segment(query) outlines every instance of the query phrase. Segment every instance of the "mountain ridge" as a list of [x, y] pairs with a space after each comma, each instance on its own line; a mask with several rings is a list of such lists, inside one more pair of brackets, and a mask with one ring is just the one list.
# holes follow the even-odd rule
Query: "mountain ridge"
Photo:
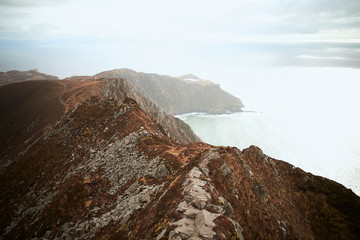
[[171, 240], [188, 239], [360, 239], [360, 198], [351, 191], [340, 184], [325, 178], [313, 175], [282, 161], [272, 158], [255, 146], [240, 150], [234, 147], [216, 146], [201, 142], [188, 125], [170, 115], [138, 92], [124, 79], [77, 77], [64, 80], [23, 81], [0, 86], [0, 157], [1, 161], [0, 182], [5, 183], [0, 185], [0, 239], [167, 239]]
[[180, 144], [166, 136], [153, 118], [143, 111], [134, 99], [125, 98], [120, 101], [111, 97], [103, 99], [91, 96], [46, 130], [36, 143], [32, 146], [0, 176], [0, 181], [8, 183], [0, 185], [1, 222], [0, 229], [2, 237], [14, 239], [35, 238], [60, 239], [67, 238], [92, 239], [356, 239], [360, 236], [360, 198], [350, 190], [330, 180], [307, 173], [287, 163], [272, 158], [264, 154], [258, 147], [252, 146], [242, 151], [232, 147], [217, 147], [201, 142], [186, 144]]

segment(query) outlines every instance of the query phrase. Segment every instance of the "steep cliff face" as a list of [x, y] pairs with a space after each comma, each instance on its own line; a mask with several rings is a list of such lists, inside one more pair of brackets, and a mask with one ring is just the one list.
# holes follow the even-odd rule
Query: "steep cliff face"
[[218, 84], [196, 78], [196, 81], [187, 80], [187, 76], [183, 76], [178, 78], [162, 75], [137, 72], [129, 69], [115, 69], [117, 70], [108, 71], [100, 73], [94, 76], [96, 78], [121, 78], [125, 79], [143, 96], [149, 99], [170, 114], [180, 114], [194, 112], [204, 112], [214, 114], [218, 114], [232, 112], [239, 112], [243, 106], [241, 100], [222, 90]]
[[175, 141], [182, 143], [196, 142], [200, 140], [186, 123], [174, 117], [169, 115], [159, 108], [149, 100], [141, 96], [124, 80], [120, 79], [83, 81], [83, 79], [78, 79], [81, 81], [67, 80], [54, 80], [28, 81], [4, 85], [0, 87], [0, 164], [0, 171], [17, 159], [21, 153], [35, 142], [43, 132], [46, 127], [61, 119], [67, 112], [71, 111], [75, 108], [82, 102], [88, 99], [92, 96], [98, 96], [103, 99], [111, 98], [115, 98], [120, 101], [127, 97], [131, 97], [137, 100], [141, 106], [155, 121], [166, 135]]
[[[1, 236], [5, 239], [45, 238], [50, 239], [212, 239], [360, 239], [360, 199], [351, 191], [332, 181], [306, 173], [284, 162], [273, 159], [254, 146], [242, 151], [229, 147], [216, 147], [201, 142], [184, 145], [170, 139], [156, 122], [132, 99], [126, 97], [120, 101], [120, 97], [109, 94], [114, 100], [92, 97], [66, 113], [64, 117], [44, 133], [40, 138], [0, 175], [0, 192], [0, 226]], [[114, 87], [112, 82], [106, 89]]]
[[35, 69], [33, 70], [25, 71], [11, 70], [13, 71], [4, 72], [0, 72], [0, 85], [3, 84], [18, 82], [22, 81], [35, 80], [54, 79], [58, 79], [58, 77], [52, 75], [48, 75], [43, 73], [38, 72], [38, 71], [39, 70]]
[[125, 98], [132, 98], [136, 100], [139, 104], [141, 108], [147, 112], [159, 125], [165, 135], [180, 143], [186, 143], [202, 141], [195, 135], [189, 125], [179, 119], [168, 114], [147, 98], [139, 94], [126, 80], [122, 79], [100, 79], [105, 83], [104, 92], [104, 96], [107, 98], [114, 98], [118, 100], [121, 100]]

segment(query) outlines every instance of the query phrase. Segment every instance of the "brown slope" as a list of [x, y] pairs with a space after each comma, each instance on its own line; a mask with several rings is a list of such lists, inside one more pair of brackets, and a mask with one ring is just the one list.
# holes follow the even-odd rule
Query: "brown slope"
[[218, 84], [215, 84], [209, 81], [187, 81], [183, 79], [164, 75], [153, 74], [138, 72], [128, 69], [114, 69], [116, 70], [106, 71], [93, 76], [96, 78], [106, 78], [110, 79], [115, 78], [121, 78], [125, 79], [143, 96], [149, 99], [170, 114], [181, 114], [193, 112], [204, 112], [212, 114], [217, 114], [233, 112], [239, 112], [244, 106], [241, 101], [241, 100], [222, 90]]
[[33, 70], [25, 71], [11, 70], [13, 71], [4, 72], [0, 72], [0, 85], [3, 84], [25, 81], [34, 80], [43, 80], [54, 79], [58, 79], [58, 77], [52, 75], [48, 75], [43, 73], [38, 72], [38, 71], [39, 70], [35, 69]]
[[121, 105], [119, 101], [91, 98], [79, 106], [46, 132], [23, 156], [0, 176], [0, 182], [8, 183], [0, 186], [1, 234], [6, 239], [22, 239], [31, 237], [97, 239], [187, 239], [191, 237], [203, 239], [360, 239], [360, 199], [351, 191], [332, 181], [306, 173], [284, 162], [273, 159], [263, 154], [259, 148], [253, 146], [243, 151], [228, 147], [216, 147], [203, 143], [179, 144], [164, 135], [158, 124], [131, 99], [126, 98]]
[[[82, 82], [54, 80], [44, 80], [40, 81], [28, 81], [4, 85], [0, 87], [0, 130], [2, 134], [0, 136], [0, 157], [2, 165], [9, 160], [15, 158], [19, 152], [24, 150], [35, 140], [39, 137], [47, 126], [57, 121], [65, 114], [68, 109], [72, 109], [80, 102], [94, 95], [100, 94], [100, 82]], [[11, 163], [10, 161], [3, 166], [5, 166]]]
[[115, 98], [121, 101], [126, 97], [131, 97], [136, 99], [140, 103], [142, 108], [152, 116], [161, 127], [162, 131], [175, 140], [182, 143], [187, 143], [201, 140], [192, 132], [190, 127], [182, 121], [174, 117], [170, 116], [156, 106], [150, 101], [141, 96], [127, 84], [127, 82], [121, 79], [107, 80], [91, 80], [79, 78], [75, 80], [54, 80], [28, 81], [5, 85], [0, 87], [0, 130], [2, 133], [0, 137], [0, 149], [1, 169], [3, 169], [17, 159], [18, 154], [24, 151], [40, 136], [47, 126], [54, 123], [60, 119], [66, 112], [71, 111], [82, 102], [88, 99], [92, 96], [98, 96], [101, 98]]

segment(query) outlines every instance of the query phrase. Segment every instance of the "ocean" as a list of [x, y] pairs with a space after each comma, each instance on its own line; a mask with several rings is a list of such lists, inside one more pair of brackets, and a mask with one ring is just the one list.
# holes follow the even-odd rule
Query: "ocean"
[[241, 99], [246, 107], [243, 112], [219, 115], [211, 115], [204, 113], [193, 113], [177, 116], [190, 125], [195, 133], [204, 141], [214, 145], [233, 146], [243, 149], [253, 145], [259, 146], [264, 153], [274, 158], [288, 162], [308, 172], [334, 180], [353, 190], [360, 197], [360, 71], [356, 69], [322, 68], [288, 68], [284, 69], [264, 69], [265, 78], [251, 78], [244, 79], [240, 74], [239, 79], [230, 87], [225, 83], [224, 89]]

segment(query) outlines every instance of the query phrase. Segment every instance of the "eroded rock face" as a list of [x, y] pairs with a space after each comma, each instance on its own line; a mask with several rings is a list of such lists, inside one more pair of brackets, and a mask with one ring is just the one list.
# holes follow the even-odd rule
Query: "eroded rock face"
[[271, 158], [254, 145], [242, 151], [229, 147], [216, 147], [203, 143], [180, 144], [168, 137], [159, 124], [140, 107], [135, 100], [124, 96], [124, 100], [104, 100], [93, 97], [71, 110], [59, 121], [44, 132], [39, 139], [0, 175], [0, 193], [0, 231], [2, 239], [193, 239], [358, 239], [360, 235], [360, 199], [353, 192], [332, 181], [312, 175], [281, 161]]

